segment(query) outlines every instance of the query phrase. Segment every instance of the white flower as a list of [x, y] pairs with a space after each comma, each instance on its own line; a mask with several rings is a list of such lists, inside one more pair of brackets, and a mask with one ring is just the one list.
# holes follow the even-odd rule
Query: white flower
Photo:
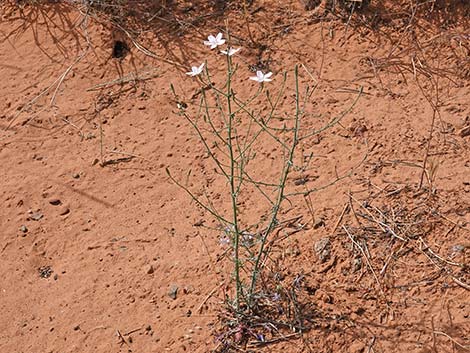
[[217, 36], [209, 35], [207, 41], [203, 41], [206, 46], [210, 46], [210, 49], [213, 49], [225, 43], [225, 39], [222, 39], [223, 34], [222, 33], [218, 33]]
[[238, 49], [230, 48], [229, 46], [228, 50], [221, 50], [221, 53], [225, 55], [231, 56], [235, 54], [241, 50], [241, 48], [236, 48]]
[[191, 72], [187, 72], [186, 74], [193, 77], [198, 75], [201, 74], [205, 65], [205, 63], [202, 63], [199, 67], [195, 66], [194, 66], [190, 69], [192, 70]]
[[269, 82], [273, 80], [270, 77], [272, 76], [272, 72], [270, 72], [265, 74], [261, 71], [257, 70], [259, 71], [256, 71], [256, 76], [248, 78], [251, 80], [252, 80], [256, 81], [260, 83], [265, 82]]

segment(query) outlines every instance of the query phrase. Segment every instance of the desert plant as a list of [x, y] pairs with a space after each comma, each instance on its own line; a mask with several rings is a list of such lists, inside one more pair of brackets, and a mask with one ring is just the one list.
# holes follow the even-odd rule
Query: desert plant
[[[215, 83], [208, 63], [204, 62], [197, 66], [193, 66], [187, 74], [197, 80], [200, 88], [196, 96], [200, 96], [199, 103], [193, 109], [177, 94], [172, 84], [171, 89], [177, 102], [178, 112], [193, 128], [204, 149], [206, 155], [215, 165], [218, 175], [226, 187], [225, 200], [221, 207], [216, 207], [210, 198], [204, 199], [177, 178], [167, 169], [168, 177], [189, 195], [193, 201], [218, 220], [224, 238], [229, 243], [233, 262], [234, 294], [232, 298], [228, 298], [229, 309], [234, 313], [235, 321], [239, 322], [260, 312], [260, 301], [266, 297], [266, 290], [262, 292], [259, 285], [260, 275], [268, 257], [271, 243], [275, 240], [274, 231], [281, 226], [281, 212], [283, 204], [288, 200], [287, 193], [289, 174], [304, 167], [296, 162], [296, 152], [303, 141], [335, 125], [344, 115], [334, 118], [325, 125], [317, 129], [313, 129], [301, 126], [302, 120], [306, 115], [305, 108], [316, 87], [307, 85], [301, 94], [299, 75], [299, 67], [295, 66], [293, 73], [293, 81], [289, 81], [291, 74], [287, 72], [274, 78], [271, 72], [265, 73], [258, 70], [250, 79], [258, 84], [256, 91], [249, 97], [242, 98], [236, 88], [240, 83], [235, 78], [240, 68], [236, 59], [239, 49], [231, 47], [230, 38], [227, 30], [227, 40], [223, 39], [223, 33], [210, 37], [203, 43], [214, 50], [219, 50], [225, 59], [225, 79], [222, 86]], [[271, 152], [275, 151], [277, 156], [276, 175], [268, 176], [254, 175], [252, 164], [262, 165], [267, 159], [263, 154], [267, 140]], [[240, 205], [254, 193], [258, 193], [267, 202], [263, 212], [255, 217], [251, 214], [249, 218], [256, 219], [255, 224], [250, 224], [245, 210]], [[288, 82], [294, 83], [292, 105], [289, 110], [281, 104], [286, 96]], [[269, 88], [272, 80], [278, 81], [275, 95]], [[225, 49], [220, 51], [222, 45]]]
[[[257, 282], [262, 260], [265, 254], [267, 240], [278, 224], [278, 218], [281, 206], [285, 199], [284, 195], [288, 176], [294, 166], [294, 154], [298, 145], [301, 115], [298, 71], [298, 67], [294, 69], [295, 91], [295, 111], [292, 119], [286, 119], [282, 122], [276, 117], [281, 99], [285, 92], [287, 73], [282, 77], [279, 92], [273, 97], [266, 86], [272, 79], [272, 73], [256, 72], [256, 76], [249, 77], [260, 85], [257, 90], [251, 97], [240, 99], [234, 88], [234, 78], [239, 67], [233, 60], [239, 50], [227, 46], [226, 50], [221, 51], [226, 60], [226, 79], [223, 87], [219, 88], [214, 84], [210, 70], [206, 63], [192, 68], [188, 75], [195, 77], [200, 84], [201, 90], [200, 108], [196, 116], [191, 116], [185, 104], [178, 103], [179, 114], [187, 120], [194, 129], [203, 145], [207, 154], [215, 164], [221, 177], [226, 180], [228, 187], [227, 194], [231, 206], [229, 215], [223, 215], [210, 204], [203, 201], [185, 186], [174, 178], [167, 169], [169, 177], [188, 193], [194, 201], [217, 219], [224, 234], [230, 240], [233, 253], [235, 289], [233, 305], [236, 310], [249, 310], [253, 308]], [[278, 182], [270, 182], [258, 180], [249, 172], [249, 165], [259, 159], [255, 151], [262, 135], [268, 136], [279, 149], [284, 161], [280, 170]], [[241, 221], [239, 205], [241, 198], [255, 189], [267, 200], [271, 210], [268, 224], [264, 231], [256, 235], [252, 234], [246, 230], [247, 224]], [[210, 36], [205, 44], [215, 49], [226, 43], [220, 32], [217, 36]], [[251, 107], [255, 100], [263, 97], [270, 108], [265, 111]], [[251, 278], [242, 278], [242, 268], [249, 271]], [[174, 86], [172, 90], [178, 100]], [[207, 95], [210, 89], [212, 96]], [[215, 140], [211, 145], [210, 139]], [[254, 251], [256, 244], [258, 249]]]

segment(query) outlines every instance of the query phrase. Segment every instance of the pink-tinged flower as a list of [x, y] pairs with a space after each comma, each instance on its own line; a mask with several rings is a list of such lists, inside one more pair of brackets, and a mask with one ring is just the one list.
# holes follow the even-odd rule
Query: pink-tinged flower
[[226, 42], [225, 39], [222, 38], [223, 34], [222, 33], [218, 33], [215, 37], [213, 35], [209, 35], [207, 41], [204, 41], [204, 45], [208, 46], [211, 48], [209, 49], [214, 49], [219, 46], [224, 44]]
[[267, 73], [265, 74], [261, 71], [257, 70], [259, 71], [256, 71], [256, 76], [248, 78], [251, 80], [253, 80], [258, 82], [260, 83], [273, 81], [272, 80], [270, 77], [272, 76], [272, 72]]
[[201, 74], [205, 65], [205, 63], [202, 63], [199, 67], [195, 66], [192, 67], [190, 72], [187, 72], [186, 74], [193, 77], [198, 75]]
[[233, 49], [235, 48], [228, 48], [228, 50], [221, 50], [221, 53], [225, 55], [231, 56], [235, 54], [241, 50], [241, 48]]

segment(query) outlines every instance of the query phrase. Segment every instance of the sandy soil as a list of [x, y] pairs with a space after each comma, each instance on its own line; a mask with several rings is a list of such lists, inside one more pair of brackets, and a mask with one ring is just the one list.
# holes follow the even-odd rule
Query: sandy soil
[[[470, 118], [470, 46], [463, 4], [453, 23], [444, 23], [437, 9], [434, 16], [416, 18], [416, 33], [407, 32], [402, 17], [373, 17], [383, 9], [377, 5], [350, 20], [330, 14], [320, 21], [317, 14], [304, 9], [300, 1], [253, 1], [246, 22], [241, 7], [184, 27], [162, 26], [131, 38], [105, 20], [60, 4], [30, 6], [2, 3], [0, 30], [0, 277], [0, 352], [192, 352], [231, 351], [218, 339], [224, 335], [225, 294], [233, 295], [231, 264], [215, 221], [166, 176], [166, 167], [180, 181], [192, 170], [189, 187], [202, 195], [203, 189], [219, 209], [226, 210], [227, 185], [219, 178], [192, 127], [180, 116], [170, 89], [170, 82], [188, 105], [198, 104], [198, 83], [184, 73], [205, 59], [220, 83], [224, 73], [219, 57], [201, 44], [208, 34], [222, 30], [227, 17], [235, 44], [244, 48], [234, 58], [240, 66], [236, 93], [246, 97], [257, 89], [257, 83], [247, 80], [254, 66], [273, 71], [273, 82], [265, 84], [267, 89], [278, 90], [284, 70], [290, 72], [288, 85], [292, 84], [292, 69], [298, 63], [302, 84], [317, 84], [304, 126], [318, 127], [350, 108], [340, 123], [306, 141], [296, 158], [313, 155], [308, 170], [296, 170], [287, 181], [290, 191], [320, 189], [307, 197], [295, 196], [281, 211], [281, 220], [290, 220], [282, 231], [287, 235], [272, 248], [271, 258], [286, 285], [301, 277], [300, 301], [309, 304], [309, 329], [302, 335], [290, 332], [272, 335], [274, 343], [264, 346], [248, 331], [240, 352], [465, 352], [470, 350], [470, 237]], [[267, 141], [260, 141], [259, 152], [265, 158], [251, 169], [252, 174], [274, 179], [282, 162]], [[256, 224], [267, 209], [260, 197], [248, 195], [240, 208], [245, 225]], [[213, 10], [209, 4], [176, 5], [175, 13], [183, 19]], [[127, 42], [124, 58], [112, 58], [115, 40]], [[281, 112], [292, 111], [292, 89], [283, 101]]]

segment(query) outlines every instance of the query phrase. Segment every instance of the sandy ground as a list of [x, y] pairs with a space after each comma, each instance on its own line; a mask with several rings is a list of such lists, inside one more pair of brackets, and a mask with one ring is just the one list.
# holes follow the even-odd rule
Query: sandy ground
[[[166, 167], [180, 181], [192, 170], [189, 187], [202, 195], [202, 189], [223, 210], [228, 186], [219, 178], [192, 127], [180, 116], [169, 86], [171, 82], [188, 105], [197, 103], [198, 82], [184, 74], [192, 66], [207, 60], [217, 81], [224, 76], [221, 57], [201, 44], [207, 35], [223, 29], [223, 20], [216, 17], [184, 35], [145, 32], [139, 38], [152, 55], [138, 47], [123, 33], [90, 16], [83, 23], [84, 15], [64, 5], [25, 6], [21, 12], [12, 4], [3, 4], [0, 28], [0, 278], [0, 352], [210, 352], [224, 347], [215, 337], [225, 331], [218, 317], [224, 316], [224, 296], [233, 292], [231, 265], [215, 221], [166, 176]], [[243, 352], [465, 352], [470, 350], [470, 276], [468, 265], [470, 250], [470, 138], [464, 129], [470, 125], [469, 38], [458, 36], [460, 23], [436, 40], [429, 20], [420, 40], [425, 58], [408, 49], [409, 37], [399, 43], [388, 40], [395, 22], [373, 30], [333, 17], [319, 22], [295, 0], [284, 4], [269, 0], [255, 1], [250, 10], [251, 39], [267, 47], [253, 46], [239, 8], [226, 13], [235, 43], [244, 48], [233, 58], [239, 65], [236, 93], [246, 97], [257, 89], [257, 83], [246, 79], [254, 65], [273, 71], [273, 80], [265, 88], [276, 92], [282, 80], [282, 72], [289, 71], [288, 85], [292, 85], [292, 68], [298, 63], [302, 84], [317, 85], [307, 110], [306, 127], [317, 127], [350, 108], [340, 123], [305, 142], [298, 157], [314, 155], [307, 170], [294, 172], [287, 182], [291, 192], [319, 188], [308, 197], [296, 196], [282, 209], [281, 220], [295, 219], [284, 231], [293, 233], [273, 249], [272, 258], [287, 280], [303, 277], [302, 300], [314, 307], [310, 331], [262, 348], [250, 336]], [[251, 169], [252, 174], [274, 179], [282, 162], [267, 141], [260, 141], [259, 153], [265, 158]], [[256, 224], [267, 208], [258, 196], [248, 196], [240, 208], [245, 224]], [[124, 39], [129, 49], [121, 60], [112, 57], [113, 42]], [[292, 89], [279, 109], [283, 112], [292, 111]], [[439, 105], [428, 150], [428, 144], [437, 92]], [[426, 157], [426, 166], [421, 188], [422, 164]], [[328, 246], [324, 259], [321, 255], [322, 244]], [[340, 177], [334, 185], [322, 188]]]

